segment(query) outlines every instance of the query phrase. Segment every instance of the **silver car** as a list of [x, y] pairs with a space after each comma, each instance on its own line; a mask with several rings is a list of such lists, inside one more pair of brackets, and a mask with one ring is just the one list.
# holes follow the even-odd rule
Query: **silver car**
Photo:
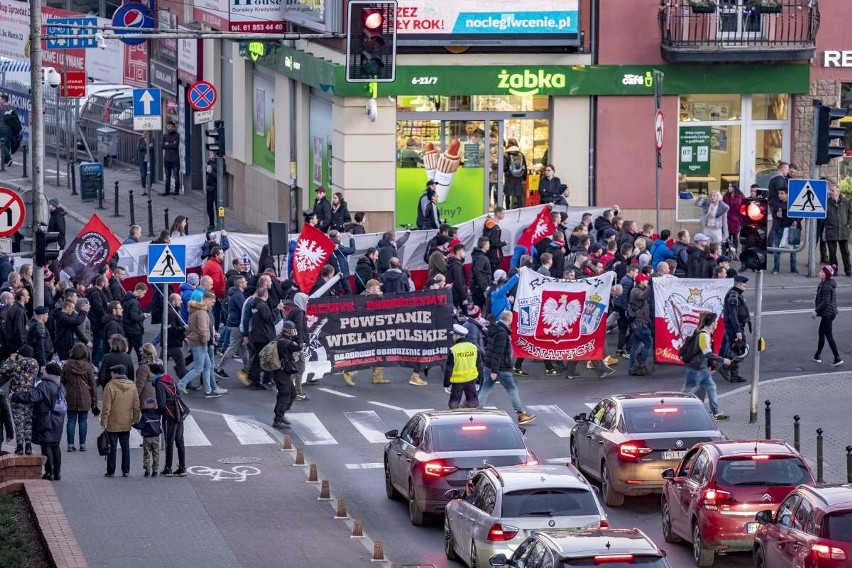
[[472, 567], [488, 565], [488, 559], [495, 554], [511, 556], [532, 530], [563, 529], [583, 529], [607, 527], [606, 514], [592, 487], [573, 465], [493, 467], [489, 465], [474, 475], [464, 490], [456, 489], [447, 492], [447, 497], [452, 498], [445, 511], [444, 538], [446, 556], [452, 560], [460, 557]]

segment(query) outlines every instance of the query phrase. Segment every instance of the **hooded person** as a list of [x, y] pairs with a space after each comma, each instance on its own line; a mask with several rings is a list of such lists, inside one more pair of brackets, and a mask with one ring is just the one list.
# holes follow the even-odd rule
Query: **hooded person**
[[[307, 324], [307, 314], [306, 312], [309, 299], [308, 295], [300, 292], [294, 295], [293, 301], [294, 306], [287, 315], [287, 321], [292, 322], [295, 326], [296, 334], [293, 340], [304, 346], [308, 345], [310, 340]], [[308, 400], [307, 396], [304, 392], [302, 384], [305, 367], [305, 356], [295, 356], [296, 371], [292, 373], [292, 377], [295, 388], [295, 400]], [[322, 378], [317, 376], [310, 376], [309, 382], [317, 382]]]
[[302, 346], [297, 342], [298, 332], [294, 322], [287, 320], [282, 323], [282, 331], [277, 341], [276, 346], [281, 364], [281, 368], [273, 372], [273, 378], [277, 392], [276, 403], [274, 409], [274, 415], [273, 428], [280, 429], [288, 427], [290, 423], [284, 414], [291, 408], [296, 396], [293, 377], [301, 374], [298, 369], [296, 355], [301, 352]]
[[[154, 374], [152, 381], [156, 394], [157, 406], [162, 418], [162, 426], [165, 444], [165, 466], [161, 473], [162, 476], [169, 477], [173, 476], [182, 477], [186, 476], [186, 470], [184, 436], [184, 421], [190, 410], [181, 398], [180, 392], [174, 379], [160, 366], [155, 364], [150, 368]], [[178, 461], [178, 469], [172, 472], [173, 454], [175, 447], [177, 447]]]
[[45, 367], [45, 373], [41, 381], [28, 391], [18, 390], [12, 396], [12, 402], [32, 405], [32, 442], [41, 446], [41, 452], [46, 458], [44, 473], [41, 479], [57, 481], [61, 479], [61, 453], [59, 447], [67, 411], [67, 403], [65, 390], [60, 381], [60, 374], [62, 370], [59, 364], [51, 361]]
[[65, 249], [66, 245], [66, 220], [65, 222], [66, 210], [60, 204], [58, 198], [50, 198], [48, 202], [49, 217], [48, 222], [47, 232], [55, 232], [59, 233], [57, 241], [60, 250]]

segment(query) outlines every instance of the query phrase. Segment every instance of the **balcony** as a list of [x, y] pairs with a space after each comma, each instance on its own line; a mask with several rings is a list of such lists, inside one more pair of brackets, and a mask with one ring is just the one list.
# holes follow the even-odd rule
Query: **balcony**
[[698, 2], [689, 0], [661, 0], [659, 19], [661, 31], [661, 50], [663, 59], [673, 63], [702, 63], [806, 61], [814, 56], [820, 17], [817, 0], [778, 0], [774, 2], [755, 0], [719, 0], [696, 6]]

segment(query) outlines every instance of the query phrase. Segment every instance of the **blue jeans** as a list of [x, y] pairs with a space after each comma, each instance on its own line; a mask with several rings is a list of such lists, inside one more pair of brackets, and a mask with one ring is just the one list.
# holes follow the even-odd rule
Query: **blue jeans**
[[492, 381], [490, 376], [491, 371], [485, 367], [484, 372], [484, 376], [478, 397], [479, 401], [480, 407], [484, 407], [488, 396], [493, 386], [499, 382], [503, 386], [510, 398], [513, 408], [516, 413], [522, 413], [523, 409], [518, 389], [513, 377], [512, 371], [497, 371], [497, 381]]
[[87, 437], [87, 425], [88, 411], [73, 411], [69, 410], [67, 413], [67, 422], [66, 426], [67, 434], [67, 441], [69, 446], [74, 445], [75, 437], [75, 432], [78, 421], [79, 423], [79, 439], [81, 445], [85, 445]]
[[193, 366], [179, 382], [178, 386], [181, 390], [194, 379], [201, 375], [205, 393], [208, 393], [217, 388], [213, 382], [212, 363], [207, 345], [204, 346], [190, 347], [190, 351], [193, 357]]
[[720, 410], [717, 397], [716, 385], [712, 378], [709, 368], [697, 369], [686, 367], [686, 380], [682, 392], [694, 394], [698, 391], [700, 387], [703, 387], [707, 394], [709, 406], [711, 411], [714, 415], [718, 414]]
[[[772, 228], [770, 232], [770, 246], [776, 247], [780, 245], [783, 234], [783, 229], [778, 222], [773, 222]], [[780, 272], [781, 258], [781, 253], [773, 253], [774, 261], [773, 271]], [[798, 272], [797, 267], [797, 259], [795, 253], [790, 253], [790, 269], [792, 273]]]
[[139, 171], [140, 175], [141, 183], [143, 190], [147, 190], [147, 184], [148, 162], [143, 160], [139, 165]]
[[650, 325], [640, 323], [638, 324], [634, 323], [631, 327], [630, 344], [630, 359], [629, 370], [633, 371], [646, 365], [648, 355], [653, 349], [653, 343]]

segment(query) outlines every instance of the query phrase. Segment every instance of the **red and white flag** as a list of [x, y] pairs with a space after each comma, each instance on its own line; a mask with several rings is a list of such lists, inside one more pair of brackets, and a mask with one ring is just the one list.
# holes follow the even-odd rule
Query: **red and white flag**
[[335, 243], [324, 233], [315, 227], [305, 224], [298, 239], [294, 254], [292, 280], [302, 292], [308, 294], [319, 276], [323, 267], [327, 264], [329, 259], [335, 248]]
[[75, 282], [88, 286], [98, 274], [103, 265], [109, 261], [121, 246], [121, 241], [114, 235], [106, 224], [101, 220], [97, 214], [94, 214], [73, 241], [65, 250], [60, 260], [60, 265], [63, 271]]
[[551, 217], [551, 211], [550, 207], [544, 207], [539, 214], [533, 221], [522, 233], [516, 242], [516, 246], [522, 246], [529, 250], [537, 242], [541, 239], [554, 233], [556, 229], [556, 227]]

